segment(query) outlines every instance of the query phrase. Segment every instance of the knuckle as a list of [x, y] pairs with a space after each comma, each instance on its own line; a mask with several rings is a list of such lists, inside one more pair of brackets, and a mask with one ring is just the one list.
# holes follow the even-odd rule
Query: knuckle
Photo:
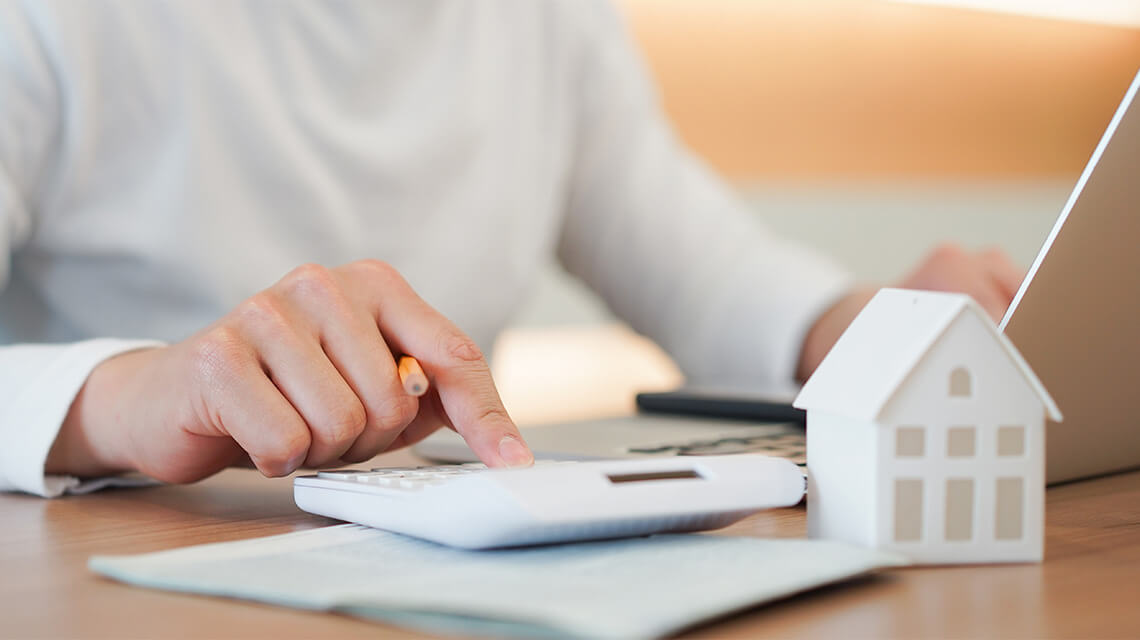
[[372, 276], [390, 278], [398, 277], [402, 278], [397, 270], [391, 265], [384, 261], [376, 259], [363, 259], [351, 263], [350, 267]]
[[452, 328], [445, 331], [440, 338], [441, 351], [453, 362], [461, 365], [484, 364], [484, 355], [474, 340], [456, 328]]
[[400, 395], [386, 399], [374, 414], [374, 421], [378, 429], [384, 432], [395, 432], [402, 431], [414, 419], [418, 412], [418, 402], [412, 397]]
[[289, 323], [282, 305], [276, 297], [266, 292], [261, 292], [247, 299], [238, 305], [234, 312], [237, 320], [241, 325], [248, 327], [256, 327], [262, 331], [283, 332]]
[[952, 242], [944, 242], [937, 245], [933, 251], [932, 256], [935, 260], [942, 261], [956, 261], [962, 258], [965, 254], [964, 249], [956, 243]]
[[1009, 262], [1008, 257], [1005, 251], [999, 247], [988, 247], [982, 252], [982, 256], [988, 259], [999, 262]]
[[332, 442], [341, 443], [353, 440], [363, 432], [367, 417], [365, 409], [359, 401], [341, 402], [337, 407], [329, 412], [322, 431]]
[[237, 374], [247, 357], [247, 350], [244, 341], [238, 333], [228, 327], [220, 326], [209, 330], [193, 343], [190, 354], [191, 378], [201, 383], [212, 382], [220, 377], [225, 378]]
[[476, 421], [481, 424], [500, 422], [514, 423], [507, 412], [502, 406], [496, 405], [492, 405], [484, 408], [477, 414]]
[[280, 282], [281, 288], [286, 295], [308, 298], [313, 297], [320, 299], [326, 298], [331, 293], [339, 291], [339, 284], [331, 270], [321, 265], [314, 263], [306, 263], [297, 267], [287, 274]]
[[408, 287], [407, 283], [402, 274], [392, 265], [384, 261], [376, 259], [363, 259], [350, 264], [349, 268], [354, 271], [364, 280], [370, 283], [377, 284], [388, 289], [395, 287], [404, 288]]

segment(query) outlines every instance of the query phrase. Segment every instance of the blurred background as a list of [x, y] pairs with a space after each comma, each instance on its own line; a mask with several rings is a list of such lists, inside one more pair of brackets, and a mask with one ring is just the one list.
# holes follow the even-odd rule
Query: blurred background
[[[896, 2], [881, 0], [617, 0], [656, 80], [665, 109], [684, 142], [735, 184], [748, 205], [773, 229], [831, 254], [866, 282], [892, 282], [939, 241], [953, 241], [972, 248], [1000, 246], [1024, 268], [1031, 263], [1140, 65], [1140, 1], [963, 0]], [[542, 422], [541, 407], [511, 406], [514, 400], [555, 384], [593, 395], [610, 394], [612, 410], [628, 406], [631, 389], [671, 387], [681, 378], [662, 353], [614, 323], [601, 304], [552, 264], [537, 292], [495, 349], [495, 370], [506, 402], [521, 422]], [[590, 363], [602, 359], [622, 363], [607, 383], [590, 382]], [[536, 356], [570, 362], [563, 370], [536, 377]], [[562, 353], [543, 338], [559, 332]]]

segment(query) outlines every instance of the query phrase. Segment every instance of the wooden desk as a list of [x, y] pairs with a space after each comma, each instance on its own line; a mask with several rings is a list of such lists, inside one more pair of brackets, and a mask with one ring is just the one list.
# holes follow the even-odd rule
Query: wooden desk
[[[290, 481], [264, 479], [252, 472], [234, 470], [193, 486], [113, 491], [52, 501], [18, 495], [0, 495], [0, 638], [289, 638], [426, 637], [370, 622], [233, 601], [139, 589], [98, 578], [85, 569], [88, 556], [152, 551], [199, 543], [234, 540], [324, 526], [333, 521], [300, 512], [292, 503]], [[1042, 565], [992, 566], [903, 570], [807, 594], [695, 630], [692, 637], [906, 637], [1081, 637], [1135, 637], [1140, 631], [1140, 471], [1053, 488], [1047, 493], [1046, 562]], [[728, 529], [726, 533], [771, 537], [804, 536], [805, 510], [796, 507], [760, 514]], [[407, 464], [412, 454], [396, 453], [377, 460], [389, 464]]]

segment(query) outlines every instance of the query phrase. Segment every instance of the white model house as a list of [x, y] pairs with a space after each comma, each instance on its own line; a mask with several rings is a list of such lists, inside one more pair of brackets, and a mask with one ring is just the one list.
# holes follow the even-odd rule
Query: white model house
[[976, 303], [965, 295], [884, 289], [864, 308], [805, 385], [794, 404], [807, 411], [808, 535], [896, 551], [920, 564], [1041, 561], [1043, 553], [1044, 487], [1044, 416], [1060, 421], [1059, 409], [1018, 352]]

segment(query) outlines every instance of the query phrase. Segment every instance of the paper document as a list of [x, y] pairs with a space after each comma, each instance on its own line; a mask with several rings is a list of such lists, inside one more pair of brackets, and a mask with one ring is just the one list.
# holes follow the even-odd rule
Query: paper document
[[492, 636], [624, 638], [659, 637], [724, 614], [888, 566], [905, 564], [899, 556], [833, 542], [790, 539], [768, 540], [700, 534], [679, 534], [554, 546], [485, 551], [460, 550], [357, 525], [342, 525], [270, 537], [130, 556], [94, 556], [89, 563], [91, 570], [125, 582], [162, 589], [234, 597], [305, 609], [339, 612], [434, 632]]

